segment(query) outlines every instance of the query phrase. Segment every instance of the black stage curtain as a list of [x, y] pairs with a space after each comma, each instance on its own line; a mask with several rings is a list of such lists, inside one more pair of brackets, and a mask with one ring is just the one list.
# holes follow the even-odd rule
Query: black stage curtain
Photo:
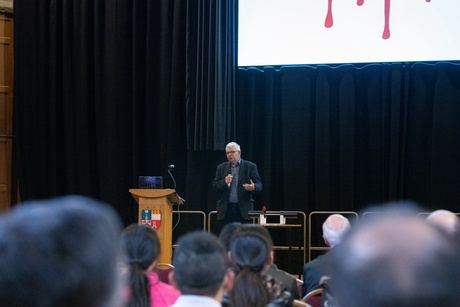
[[187, 25], [187, 72], [188, 76], [187, 91], [187, 142], [189, 150], [222, 150], [229, 141], [235, 139], [235, 88], [237, 33], [237, 7], [238, 1], [219, 0], [213, 1], [203, 0], [189, 1]]
[[42, 1], [19, 1], [15, 5], [15, 119], [20, 171], [20, 191], [22, 200], [51, 197], [66, 194], [78, 194], [92, 196], [114, 205], [127, 223], [137, 219], [134, 201], [127, 190], [138, 186], [137, 179], [139, 175], [165, 175], [167, 164], [174, 163], [185, 168], [185, 159], [178, 159], [186, 153], [185, 132], [185, 41], [186, 3], [182, 1], [161, 0], [141, 1], [121, 0], [117, 1], [87, 0], [77, 1], [67, 0], [57, 1], [46, 0]]
[[460, 174], [460, 68], [458, 63], [432, 63], [249, 68], [239, 70], [235, 67], [236, 1], [99, 0], [61, 1], [44, 0], [40, 1], [16, 1], [15, 6], [15, 119], [22, 200], [69, 194], [89, 195], [114, 205], [126, 223], [137, 220], [135, 204], [127, 189], [137, 187], [138, 175], [164, 175], [167, 188], [173, 185], [166, 170], [167, 165], [174, 164], [178, 193], [187, 200], [184, 209], [210, 211], [215, 209], [215, 197], [209, 188], [217, 164], [225, 160], [224, 143], [235, 140], [242, 145], [242, 157], [257, 162], [264, 184], [264, 192], [256, 197], [256, 210], [264, 205], [270, 209], [301, 210], [308, 214], [311, 210], [357, 210], [371, 203], [410, 198], [429, 208], [443, 207], [457, 211], [460, 195], [457, 186]]
[[460, 195], [457, 187], [460, 177], [460, 165], [458, 158], [460, 151], [460, 63], [409, 63], [405, 64], [380, 64], [358, 65], [246, 68], [238, 70], [237, 81], [238, 120], [243, 124], [238, 125], [237, 135], [244, 137], [243, 143], [254, 145], [250, 155], [259, 162], [265, 186], [264, 199], [275, 207], [287, 209], [302, 209], [308, 212], [316, 210], [359, 210], [369, 205], [391, 201], [412, 200], [427, 208], [447, 208], [457, 212]]

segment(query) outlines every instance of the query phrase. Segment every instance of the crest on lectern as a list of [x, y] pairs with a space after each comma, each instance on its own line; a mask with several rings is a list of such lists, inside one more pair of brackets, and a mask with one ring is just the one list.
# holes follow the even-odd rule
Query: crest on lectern
[[161, 223], [161, 210], [156, 209], [154, 210], [145, 209], [147, 210], [142, 210], [142, 224], [146, 224], [150, 225], [153, 229], [157, 229], [160, 227]]

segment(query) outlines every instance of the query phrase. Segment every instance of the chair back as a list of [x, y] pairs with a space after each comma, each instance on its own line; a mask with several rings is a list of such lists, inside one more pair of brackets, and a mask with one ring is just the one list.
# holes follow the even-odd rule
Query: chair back
[[303, 302], [305, 302], [313, 307], [321, 307], [322, 305], [322, 298], [323, 288], [318, 288], [316, 289], [315, 289], [306, 294], [302, 299]]
[[157, 274], [159, 278], [159, 280], [165, 283], [170, 284], [169, 279], [169, 274], [174, 268], [175, 267], [171, 264], [167, 263], [159, 263], [155, 266], [154, 270]]
[[302, 294], [303, 280], [299, 279], [296, 279], [296, 282], [297, 288], [300, 298], [303, 296], [301, 296]]
[[293, 301], [291, 306], [294, 307], [313, 307], [307, 303], [300, 300], [295, 300]]

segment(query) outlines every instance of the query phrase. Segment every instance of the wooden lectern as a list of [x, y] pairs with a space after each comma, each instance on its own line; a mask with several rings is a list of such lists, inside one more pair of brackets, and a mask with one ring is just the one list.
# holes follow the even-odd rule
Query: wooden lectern
[[172, 207], [173, 203], [180, 205], [183, 203], [174, 189], [130, 189], [129, 191], [139, 205], [138, 214], [138, 222], [144, 224], [148, 224], [156, 230], [161, 242], [161, 254], [158, 262], [163, 263], [172, 263]]

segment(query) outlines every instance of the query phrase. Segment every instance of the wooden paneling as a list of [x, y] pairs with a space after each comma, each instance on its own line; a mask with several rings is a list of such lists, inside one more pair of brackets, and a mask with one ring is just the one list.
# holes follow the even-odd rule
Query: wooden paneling
[[12, 150], [14, 137], [13, 134], [13, 84], [14, 56], [13, 43], [14, 39], [13, 32], [13, 19], [0, 16], [0, 211], [4, 211], [11, 207], [12, 183]]

